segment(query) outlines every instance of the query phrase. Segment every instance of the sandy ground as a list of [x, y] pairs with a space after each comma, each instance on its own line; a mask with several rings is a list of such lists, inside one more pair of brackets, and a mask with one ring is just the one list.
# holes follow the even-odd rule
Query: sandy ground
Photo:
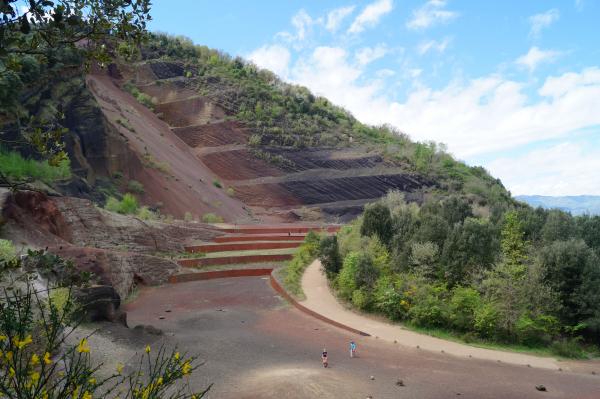
[[[129, 324], [152, 324], [164, 331], [163, 341], [200, 355], [207, 362], [191, 378], [191, 384], [198, 389], [214, 382], [209, 398], [367, 398], [448, 398], [452, 397], [481, 398], [597, 398], [600, 391], [600, 377], [591, 373], [583, 374], [512, 365], [421, 350], [391, 343], [386, 340], [356, 336], [312, 318], [285, 303], [271, 288], [266, 277], [242, 277], [185, 283], [160, 287], [143, 288], [136, 300], [127, 305]], [[330, 354], [330, 368], [322, 369], [319, 354], [324, 346]], [[347, 352], [348, 343], [352, 338], [358, 343], [358, 358], [351, 359]], [[548, 392], [538, 392], [534, 387], [538, 384], [546, 385]], [[399, 378], [403, 380], [404, 387], [395, 385]], [[139, 349], [143, 348], [144, 342], [139, 340]]]
[[307, 299], [301, 303], [308, 308], [338, 322], [368, 333], [375, 337], [390, 342], [396, 341], [402, 345], [414, 348], [418, 346], [422, 349], [437, 352], [442, 352], [461, 357], [469, 357], [486, 360], [499, 361], [512, 364], [523, 365], [556, 370], [564, 366], [558, 364], [556, 359], [545, 357], [540, 357], [523, 354], [483, 349], [444, 340], [406, 330], [402, 326], [389, 323], [360, 314], [348, 309], [338, 302], [329, 289], [325, 275], [321, 271], [321, 264], [319, 260], [315, 260], [306, 270], [302, 280], [302, 287]]

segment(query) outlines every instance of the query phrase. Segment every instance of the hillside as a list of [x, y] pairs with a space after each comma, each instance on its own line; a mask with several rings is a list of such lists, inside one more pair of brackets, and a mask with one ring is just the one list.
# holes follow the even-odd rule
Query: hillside
[[529, 195], [521, 195], [514, 198], [518, 200], [522, 201], [534, 207], [540, 207], [548, 209], [558, 209], [569, 212], [574, 215], [582, 215], [586, 214], [595, 215], [600, 215], [600, 196], [585, 195], [577, 196], [551, 196]]
[[250, 207], [258, 217], [278, 215], [282, 220], [336, 218], [346, 220], [358, 214], [366, 203], [371, 202], [391, 190], [407, 192], [407, 198], [418, 201], [431, 194], [456, 194], [467, 197], [471, 203], [488, 211], [495, 206], [503, 207], [510, 201], [508, 192], [482, 168], [467, 166], [455, 160], [436, 143], [414, 143], [405, 135], [389, 127], [373, 127], [362, 124], [346, 111], [332, 104], [326, 98], [316, 97], [305, 88], [283, 83], [269, 71], [257, 69], [254, 65], [182, 39], [153, 34], [134, 61], [119, 60], [115, 69], [116, 82], [140, 101], [148, 105], [155, 113], [217, 179], [213, 183]]

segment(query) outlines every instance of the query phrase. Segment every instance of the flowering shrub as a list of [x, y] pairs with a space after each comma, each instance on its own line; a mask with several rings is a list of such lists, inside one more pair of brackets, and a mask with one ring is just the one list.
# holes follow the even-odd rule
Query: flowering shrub
[[[87, 337], [83, 338], [75, 345], [68, 345], [69, 338], [77, 328], [78, 306], [73, 297], [73, 286], [41, 290], [33, 285], [31, 273], [23, 273], [12, 280], [9, 288], [4, 288], [0, 294], [0, 398], [39, 399], [84, 399], [101, 398], [122, 399], [187, 398], [198, 399], [203, 397], [210, 387], [200, 392], [191, 392], [187, 378], [198, 366], [195, 357], [161, 347], [155, 352], [148, 346], [131, 372], [124, 373], [125, 366], [119, 363], [114, 366], [114, 371], [107, 377], [100, 377], [99, 370], [105, 365], [93, 364], [91, 356], [93, 350]], [[51, 293], [56, 289], [63, 290], [58, 304]], [[12, 264], [11, 270], [18, 271], [20, 264]]]

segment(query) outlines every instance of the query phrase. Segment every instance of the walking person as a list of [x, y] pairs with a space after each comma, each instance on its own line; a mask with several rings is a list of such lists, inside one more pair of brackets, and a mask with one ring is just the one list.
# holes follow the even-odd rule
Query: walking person
[[350, 341], [350, 357], [353, 358], [355, 357], [356, 352], [356, 348], [357, 346], [355, 342], [354, 341]]
[[322, 354], [321, 359], [322, 357], [322, 363], [324, 368], [327, 368], [328, 366], [328, 356], [327, 351], [324, 347]]

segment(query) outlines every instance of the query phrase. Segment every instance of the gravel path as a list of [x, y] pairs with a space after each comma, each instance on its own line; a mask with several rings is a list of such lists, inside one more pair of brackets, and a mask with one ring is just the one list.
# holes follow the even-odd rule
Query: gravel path
[[379, 339], [391, 342], [397, 342], [402, 345], [415, 348], [416, 347], [435, 352], [442, 352], [461, 357], [469, 357], [486, 360], [490, 360], [519, 365], [528, 365], [535, 367], [555, 370], [560, 368], [556, 359], [517, 353], [478, 348], [429, 336], [406, 330], [402, 326], [375, 319], [355, 312], [344, 307], [334, 296], [329, 289], [325, 275], [321, 271], [321, 264], [319, 260], [315, 260], [306, 270], [302, 279], [302, 287], [307, 299], [300, 303], [306, 307], [326, 317], [351, 327], [371, 334], [372, 339]]

